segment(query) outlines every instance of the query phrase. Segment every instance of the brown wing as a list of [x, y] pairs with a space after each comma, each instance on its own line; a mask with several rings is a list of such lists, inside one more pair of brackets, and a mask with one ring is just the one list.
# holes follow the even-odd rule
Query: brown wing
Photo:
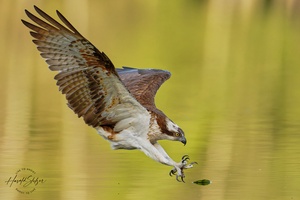
[[155, 106], [154, 98], [157, 91], [160, 87], [166, 80], [170, 78], [171, 75], [170, 72], [164, 70], [152, 69], [138, 69], [126, 67], [121, 68], [123, 69], [117, 69], [119, 76], [126, 87], [136, 99], [142, 105], [147, 108], [154, 106]]
[[47, 21], [43, 21], [26, 10], [25, 11], [28, 17], [39, 26], [37, 26], [23, 20], [22, 21], [26, 26], [32, 30], [30, 33], [34, 38], [33, 42], [37, 45], [42, 57], [45, 58], [51, 70], [60, 72], [55, 76], [58, 86], [62, 93], [66, 95], [69, 107], [80, 117], [82, 116], [86, 123], [91, 126], [96, 127], [104, 125], [108, 126], [112, 126], [122, 119], [130, 117], [137, 110], [141, 111], [145, 110], [129, 93], [120, 80], [112, 63], [106, 55], [98, 50], [75, 29], [66, 19], [62, 14], [57, 11], [58, 16], [67, 27], [65, 27], [35, 6], [37, 13]]

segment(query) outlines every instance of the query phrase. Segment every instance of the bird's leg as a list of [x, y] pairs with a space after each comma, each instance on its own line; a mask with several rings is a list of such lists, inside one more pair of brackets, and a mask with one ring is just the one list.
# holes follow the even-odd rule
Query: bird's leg
[[189, 157], [188, 155], [184, 155], [182, 158], [181, 162], [177, 163], [172, 160], [165, 151], [162, 147], [161, 145], [156, 142], [153, 145], [165, 158], [169, 160], [169, 161], [174, 163], [175, 164], [171, 165], [175, 167], [170, 171], [169, 175], [171, 176], [176, 174], [176, 180], [179, 181], [180, 181], [179, 178], [184, 182], [184, 180], [183, 180], [185, 177], [183, 170], [186, 169], [192, 168], [193, 166], [193, 164], [198, 164], [195, 162], [188, 163]]
[[153, 145], [161, 154], [162, 155], [167, 159], [174, 162], [175, 163], [169, 156], [165, 151], [160, 144], [156, 142], [156, 143], [153, 144]]
[[185, 181], [183, 180], [185, 177], [183, 170], [186, 169], [192, 168], [194, 164], [197, 164], [197, 162], [194, 162], [188, 163], [189, 157], [188, 155], [184, 155], [182, 158], [181, 162], [176, 164], [178, 165], [177, 166], [173, 166], [175, 167], [169, 172], [170, 177], [171, 176], [176, 174], [176, 180], [180, 182], [179, 177], [183, 183]]
[[139, 143], [142, 144], [141, 148], [138, 148], [142, 151], [148, 156], [154, 160], [163, 164], [171, 166], [173, 166], [177, 164], [172, 160], [158, 143], [152, 144], [150, 142], [148, 143]]
[[188, 164], [187, 159], [188, 161], [188, 156], [185, 156], [183, 157], [181, 162], [177, 163], [171, 159], [162, 147], [162, 146], [157, 143], [158, 142], [152, 143], [139, 142], [141, 145], [139, 149], [145, 153], [148, 156], [154, 160], [166, 165], [172, 166], [175, 168], [171, 170], [170, 175], [174, 174], [175, 175], [176, 173], [176, 180], [184, 182], [184, 180], [183, 180], [185, 176], [183, 172], [184, 169], [192, 168], [195, 163], [195, 162]]

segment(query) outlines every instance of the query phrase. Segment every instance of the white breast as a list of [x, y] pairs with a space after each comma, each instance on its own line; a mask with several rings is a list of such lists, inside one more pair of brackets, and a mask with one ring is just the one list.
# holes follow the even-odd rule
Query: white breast
[[114, 128], [115, 134], [112, 135], [112, 133], [107, 131], [101, 127], [97, 128], [98, 133], [105, 139], [109, 141], [111, 144], [112, 149], [139, 149], [141, 145], [140, 144], [143, 140], [147, 140], [147, 133], [149, 132], [150, 116], [150, 115], [147, 111], [145, 115], [144, 111], [143, 114], [138, 114], [140, 113], [135, 114], [131, 113], [131, 117], [123, 119], [116, 123], [115, 127]]

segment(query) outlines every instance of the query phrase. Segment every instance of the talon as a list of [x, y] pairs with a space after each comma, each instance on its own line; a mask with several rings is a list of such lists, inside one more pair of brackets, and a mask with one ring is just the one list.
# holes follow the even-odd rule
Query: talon
[[183, 163], [190, 159], [191, 158], [186, 157], [188, 158], [183, 159], [182, 162]]
[[182, 165], [183, 164], [188, 160], [190, 159], [188, 155], [184, 155], [182, 158], [181, 163], [182, 161]]
[[[176, 179], [178, 182], [184, 182], [185, 183], [184, 178], [185, 178], [185, 175], [184, 175], [183, 171], [181, 171], [181, 174], [179, 175], [178, 174], [176, 175]], [[180, 176], [180, 179], [179, 179]], [[181, 179], [181, 180], [180, 180]]]
[[184, 182], [185, 184], [184, 177], [182, 175], [181, 178], [182, 182]]
[[182, 158], [182, 160], [186, 159], [187, 157], [189, 160], [189, 156], [188, 155], [184, 155]]
[[[178, 182], [182, 182], [178, 179], [179, 176], [177, 174], [176, 179]], [[182, 177], [181, 176], [181, 178], [182, 178]]]
[[184, 182], [185, 184], [184, 177], [185, 179], [184, 170], [187, 169], [192, 168], [194, 164], [198, 164], [199, 163], [195, 162], [188, 163], [188, 159], [189, 161], [190, 159], [188, 155], [184, 155], [182, 158], [181, 162], [177, 163], [174, 167], [169, 173], [170, 176], [175, 175], [176, 175], [176, 180], [179, 182]]
[[172, 169], [169, 173], [170, 177], [171, 176], [176, 174], [176, 169]]
[[187, 169], [192, 168], [194, 164], [199, 164], [196, 162], [191, 162], [190, 164], [186, 165], [183, 166], [183, 169]]

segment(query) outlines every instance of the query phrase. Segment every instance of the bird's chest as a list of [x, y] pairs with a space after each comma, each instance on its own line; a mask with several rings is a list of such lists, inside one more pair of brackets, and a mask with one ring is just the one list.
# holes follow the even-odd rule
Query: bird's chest
[[152, 118], [150, 122], [149, 131], [147, 135], [148, 139], [152, 144], [156, 142], [158, 140], [163, 139], [161, 138], [162, 136], [161, 128], [158, 124], [156, 118]]
[[125, 127], [126, 128], [118, 132], [114, 131], [116, 129], [107, 129], [103, 127], [101, 127], [97, 128], [98, 134], [102, 136], [102, 137], [110, 142], [112, 149], [140, 149], [141, 147], [141, 143], [146, 142], [147, 140], [147, 133], [149, 132], [150, 116], [148, 115], [140, 115], [139, 117], [129, 118], [125, 120], [120, 121], [115, 125], [119, 127]]

